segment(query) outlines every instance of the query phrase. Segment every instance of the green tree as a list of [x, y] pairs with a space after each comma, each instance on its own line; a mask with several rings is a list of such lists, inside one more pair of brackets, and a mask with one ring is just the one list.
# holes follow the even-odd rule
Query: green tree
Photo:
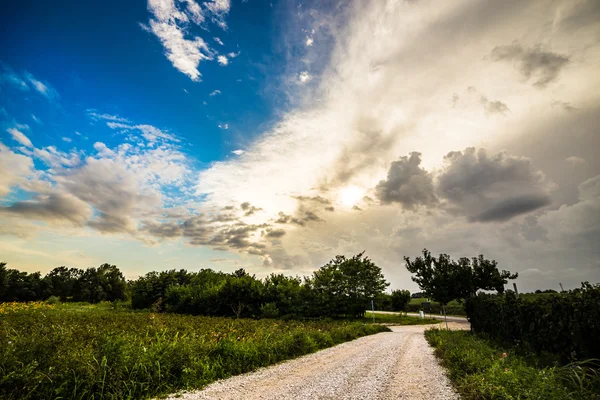
[[69, 298], [72, 297], [75, 285], [78, 280], [82, 275], [84, 271], [76, 268], [68, 268], [63, 266], [52, 269], [44, 278], [44, 280], [48, 286], [49, 295], [57, 296], [60, 297], [61, 301], [65, 301]]
[[312, 285], [321, 303], [321, 310], [328, 316], [341, 316], [358, 317], [363, 316], [370, 300], [374, 299], [389, 286], [382, 273], [381, 268], [376, 265], [362, 252], [350, 258], [340, 255], [313, 273]]
[[449, 254], [440, 254], [438, 258], [433, 257], [428, 250], [424, 249], [421, 256], [412, 261], [408, 257], [404, 257], [408, 271], [416, 275], [411, 277], [428, 296], [441, 304], [445, 315], [445, 305], [455, 299], [461, 301], [475, 295], [478, 290], [495, 290], [499, 293], [504, 292], [504, 285], [511, 279], [516, 279], [519, 274], [512, 274], [506, 270], [498, 271], [497, 261], [485, 259], [483, 255], [469, 259], [464, 257], [455, 261], [451, 260]]
[[406, 310], [411, 298], [411, 293], [407, 290], [394, 290], [391, 294], [392, 311], [406, 311]]

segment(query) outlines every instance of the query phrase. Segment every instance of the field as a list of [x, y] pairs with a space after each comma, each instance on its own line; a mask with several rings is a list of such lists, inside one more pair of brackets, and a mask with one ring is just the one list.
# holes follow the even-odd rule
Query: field
[[[399, 314], [384, 314], [375, 312], [375, 317], [374, 322], [376, 323], [394, 325], [426, 325], [439, 323], [441, 321], [431, 318], [426, 318], [422, 319], [419, 317], [410, 316], [406, 316]], [[373, 322], [373, 312], [367, 311], [364, 318], [368, 322]]]
[[554, 366], [546, 360], [531, 354], [523, 355], [514, 348], [500, 346], [493, 342], [464, 331], [449, 331], [433, 329], [425, 332], [427, 340], [435, 349], [436, 354], [448, 370], [448, 375], [461, 397], [466, 400], [485, 399], [565, 399], [584, 400], [600, 399], [600, 377], [594, 368], [598, 368], [598, 360], [590, 360], [583, 362], [576, 362], [562, 367]]
[[218, 379], [249, 371], [363, 336], [388, 330], [384, 326], [368, 324], [358, 321], [296, 321], [236, 319], [136, 312], [107, 303], [95, 306], [83, 304], [54, 305], [39, 302], [35, 303], [0, 303], [0, 399], [81, 399], [85, 398], [104, 399], [148, 398], [187, 389], [197, 388]]

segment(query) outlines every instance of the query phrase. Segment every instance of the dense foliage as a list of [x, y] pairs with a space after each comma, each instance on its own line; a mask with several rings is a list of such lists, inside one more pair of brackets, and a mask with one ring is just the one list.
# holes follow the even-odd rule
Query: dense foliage
[[111, 301], [126, 299], [127, 285], [123, 275], [115, 265], [104, 264], [97, 268], [89, 268], [85, 270], [74, 268], [58, 267], [49, 272], [46, 276], [42, 277], [39, 272], [29, 273], [7, 268], [5, 263], [0, 263], [0, 302], [25, 301], [31, 301], [44, 300], [52, 296], [58, 297], [62, 300], [84, 301], [92, 303], [103, 301]]
[[500, 400], [525, 399], [563, 400], [589, 400], [600, 399], [600, 378], [594, 368], [598, 366], [592, 362], [577, 362], [564, 367], [540, 367], [536, 359], [530, 357], [526, 358], [514, 352], [511, 348], [498, 347], [495, 343], [476, 336], [469, 332], [440, 330], [434, 329], [425, 332], [426, 338], [435, 349], [436, 355], [442, 359], [442, 363], [448, 370], [448, 375], [454, 386], [464, 400], [496, 399]]
[[505, 284], [511, 279], [516, 279], [519, 274], [512, 274], [507, 271], [498, 271], [497, 261], [485, 259], [483, 255], [469, 259], [465, 257], [453, 261], [448, 254], [440, 254], [438, 258], [433, 257], [428, 250], [424, 248], [422, 255], [411, 261], [409, 257], [404, 257], [408, 271], [416, 275], [412, 278], [426, 294], [430, 298], [444, 305], [455, 299], [466, 299], [476, 294], [478, 290], [495, 290], [499, 293], [503, 293]]
[[528, 300], [518, 297], [510, 291], [504, 295], [489, 295], [481, 294], [468, 300], [466, 306], [467, 312], [473, 331], [509, 344], [518, 344], [525, 349], [540, 354], [545, 352], [557, 355], [565, 362], [574, 359], [600, 358], [600, 285], [592, 285], [584, 283], [582, 288], [554, 295], [539, 296]]
[[131, 283], [132, 307], [139, 309], [152, 307], [157, 311], [163, 311], [194, 315], [274, 318], [279, 317], [293, 318], [300, 317], [360, 317], [370, 305], [369, 300], [385, 298], [391, 307], [392, 297], [386, 298], [383, 292], [387, 285], [380, 268], [362, 253], [350, 258], [338, 256], [310, 276], [303, 279], [276, 274], [272, 274], [263, 280], [248, 274], [242, 269], [230, 274], [208, 270], [202, 270], [197, 273], [175, 270], [158, 273], [152, 272]]
[[0, 307], [0, 399], [112, 399], [145, 398], [171, 393], [181, 389], [197, 388], [213, 381], [305, 354], [362, 336], [388, 330], [384, 327], [356, 322], [295, 321], [232, 319], [123, 311], [84, 305], [74, 304], [53, 306], [40, 303], [3, 303]]

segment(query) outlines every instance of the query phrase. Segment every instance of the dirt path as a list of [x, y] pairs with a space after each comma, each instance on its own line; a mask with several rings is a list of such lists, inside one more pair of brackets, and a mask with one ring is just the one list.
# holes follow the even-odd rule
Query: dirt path
[[383, 333], [365, 337], [251, 373], [230, 378], [210, 385], [202, 391], [187, 393], [180, 397], [171, 397], [185, 400], [208, 399], [243, 399], [247, 400], [306, 399], [458, 399], [425, 339], [423, 333], [427, 326], [393, 326], [393, 332]]

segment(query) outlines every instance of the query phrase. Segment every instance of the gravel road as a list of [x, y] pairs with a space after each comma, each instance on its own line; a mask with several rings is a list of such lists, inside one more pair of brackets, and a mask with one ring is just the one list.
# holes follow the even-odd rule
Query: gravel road
[[451, 388], [448, 380], [425, 339], [423, 333], [427, 326], [393, 326], [392, 331], [365, 337], [273, 366], [213, 383], [200, 391], [187, 393], [170, 399], [196, 400], [201, 399], [242, 399], [246, 400], [313, 399], [460, 399]]

